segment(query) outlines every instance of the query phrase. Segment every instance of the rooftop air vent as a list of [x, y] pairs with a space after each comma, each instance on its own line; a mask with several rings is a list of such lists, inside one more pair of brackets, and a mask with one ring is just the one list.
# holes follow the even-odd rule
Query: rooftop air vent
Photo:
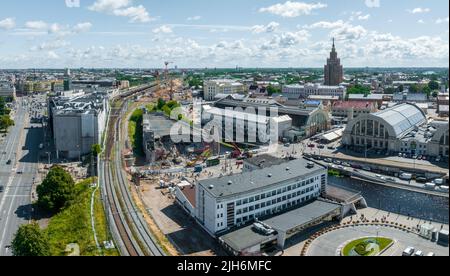
[[232, 185], [234, 183], [231, 181], [232, 180], [228, 181], [228, 185]]
[[209, 188], [209, 189], [213, 189], [214, 187], [214, 185], [210, 185]]
[[270, 174], [268, 174], [268, 177], [271, 178], [273, 176], [270, 172]]
[[287, 166], [286, 171], [289, 171], [290, 169], [290, 167], [288, 167]]

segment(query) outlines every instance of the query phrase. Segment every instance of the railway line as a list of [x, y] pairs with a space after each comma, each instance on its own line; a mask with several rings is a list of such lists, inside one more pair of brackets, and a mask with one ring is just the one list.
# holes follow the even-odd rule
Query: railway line
[[129, 100], [133, 97], [143, 93], [152, 92], [157, 86], [153, 84], [137, 89], [133, 89], [117, 97], [113, 102], [109, 117], [105, 143], [104, 146], [105, 150], [103, 158], [100, 160], [101, 176], [100, 180], [102, 189], [104, 189], [104, 197], [105, 207], [109, 219], [110, 229], [121, 254], [127, 256], [164, 256], [165, 252], [160, 247], [156, 239], [148, 228], [146, 221], [135, 204], [132, 197], [128, 180], [124, 173], [121, 157], [122, 150], [120, 133], [121, 119], [125, 112]]

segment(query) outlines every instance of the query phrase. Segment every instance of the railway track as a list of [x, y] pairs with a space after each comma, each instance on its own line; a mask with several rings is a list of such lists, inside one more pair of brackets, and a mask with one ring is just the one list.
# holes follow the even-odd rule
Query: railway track
[[[114, 101], [113, 107], [110, 113], [105, 146], [105, 153], [102, 166], [104, 178], [104, 186], [107, 204], [106, 208], [110, 211], [113, 219], [110, 223], [115, 223], [109, 227], [118, 231], [115, 236], [116, 242], [119, 246], [122, 255], [133, 256], [165, 256], [164, 252], [159, 246], [156, 239], [151, 233], [143, 216], [135, 205], [132, 196], [128, 180], [124, 174], [123, 165], [121, 158], [121, 143], [120, 131], [121, 117], [124, 113], [129, 99], [137, 94], [150, 91], [156, 87], [156, 85], [150, 85], [139, 90], [134, 90], [122, 95]], [[119, 106], [115, 107], [118, 102]]]

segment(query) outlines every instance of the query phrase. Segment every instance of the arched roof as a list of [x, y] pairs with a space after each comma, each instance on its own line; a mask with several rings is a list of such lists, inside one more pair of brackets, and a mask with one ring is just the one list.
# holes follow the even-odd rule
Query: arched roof
[[390, 136], [394, 136], [400, 138], [412, 130], [417, 126], [419, 126], [427, 122], [426, 115], [420, 108], [413, 104], [407, 103], [403, 103], [405, 104], [400, 104], [393, 107], [376, 113], [359, 116], [348, 124], [347, 129], [351, 132], [356, 123], [360, 121], [367, 120], [372, 120], [377, 121], [384, 124], [389, 131]]
[[409, 131], [415, 127], [415, 126], [419, 126], [426, 122], [426, 116], [424, 112], [420, 108], [413, 104], [408, 103], [404, 103], [382, 111], [373, 114], [373, 116], [378, 118], [384, 121], [394, 129], [396, 138], [402, 136], [405, 132]]

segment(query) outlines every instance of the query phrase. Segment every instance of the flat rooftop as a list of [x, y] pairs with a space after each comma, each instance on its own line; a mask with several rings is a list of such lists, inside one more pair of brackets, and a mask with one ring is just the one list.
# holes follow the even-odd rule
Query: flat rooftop
[[170, 132], [172, 127], [175, 123], [171, 120], [162, 115], [150, 114], [144, 114], [143, 117], [143, 129], [148, 132], [150, 131], [154, 132], [155, 136], [163, 137], [168, 136], [170, 136]]
[[314, 221], [319, 218], [327, 215], [341, 208], [341, 204], [333, 203], [321, 200], [317, 200], [313, 202], [304, 206], [274, 217], [263, 221], [266, 224], [270, 226], [278, 231], [287, 232], [292, 229], [306, 225]]
[[252, 158], [245, 160], [244, 162], [249, 164], [253, 166], [259, 167], [261, 169], [267, 168], [276, 165], [280, 165], [287, 162], [287, 160], [285, 159], [279, 158], [269, 154], [261, 154], [263, 155], [256, 156]]
[[203, 187], [206, 191], [216, 198], [226, 197], [260, 190], [282, 182], [297, 178], [303, 178], [317, 173], [323, 170], [326, 174], [326, 168], [315, 163], [313, 168], [307, 168], [309, 161], [303, 158], [284, 163], [280, 165], [273, 166], [263, 169], [250, 172], [217, 178], [201, 180], [199, 181], [199, 185]]
[[[262, 222], [278, 231], [287, 232], [292, 229], [309, 224], [341, 208], [341, 205], [320, 200], [317, 200], [313, 202], [293, 210], [262, 221]], [[253, 224], [226, 234], [219, 238], [235, 251], [240, 252], [248, 248], [269, 242], [277, 239], [277, 234], [267, 235], [260, 234], [253, 229]]]

